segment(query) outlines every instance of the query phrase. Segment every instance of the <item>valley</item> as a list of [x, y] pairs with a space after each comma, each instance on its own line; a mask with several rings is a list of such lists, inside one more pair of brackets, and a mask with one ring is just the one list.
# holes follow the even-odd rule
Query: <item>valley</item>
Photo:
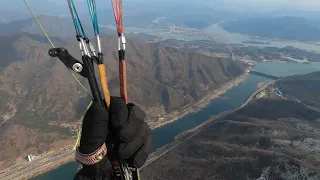
[[[126, 53], [129, 100], [142, 108], [147, 113], [146, 120], [153, 130], [154, 140], [153, 153], [141, 171], [141, 178], [150, 180], [169, 179], [214, 179], [218, 180], [237, 179], [255, 180], [264, 179], [291, 180], [292, 178], [312, 180], [320, 178], [319, 147], [318, 148], [320, 110], [317, 93], [320, 67], [320, 47], [317, 43], [318, 26], [314, 26], [315, 19], [311, 21], [297, 17], [283, 16], [268, 18], [261, 14], [254, 19], [248, 18], [250, 13], [246, 15], [237, 11], [231, 12], [192, 1], [188, 2], [169, 2], [154, 7], [154, 1], [142, 4], [144, 8], [135, 5], [142, 2], [130, 2], [126, 4], [125, 25], [127, 51]], [[81, 118], [91, 98], [84, 90], [89, 88], [86, 79], [79, 77], [80, 83], [85, 84], [83, 89], [59, 60], [48, 56], [48, 51], [52, 46], [45, 37], [35, 21], [22, 12], [12, 17], [13, 12], [7, 10], [3, 19], [0, 23], [0, 121], [0, 148], [0, 165], [0, 179], [31, 179], [35, 180], [72, 179], [79, 166], [74, 160], [74, 148], [78, 130], [81, 126]], [[111, 10], [99, 5], [100, 16], [106, 17], [100, 23], [103, 52], [107, 69], [109, 87], [112, 95], [119, 96], [119, 87], [116, 31]], [[51, 15], [46, 12], [38, 16], [55, 46], [67, 48], [77, 59], [81, 58], [71, 19], [65, 15], [65, 9], [54, 10], [60, 15]], [[95, 41], [91, 32], [90, 19], [82, 7], [79, 12], [81, 16], [86, 16], [84, 25], [91, 42]], [[249, 69], [283, 78], [275, 81], [249, 73]], [[30, 162], [26, 162], [28, 154], [36, 158]], [[32, 0], [33, 6], [38, 7], [44, 2], [37, 4], [37, 0]], [[63, 7], [62, 3], [55, 4], [50, 1], [51, 6]], [[258, 22], [260, 29], [255, 28]], [[276, 32], [272, 30], [283, 28]], [[298, 34], [293, 33], [294, 28]]]
[[[299, 75], [285, 78], [265, 86], [266, 95], [263, 97], [255, 98], [245, 106], [225, 114], [217, 120], [214, 116], [202, 126], [181, 134], [174, 142], [159, 150], [153, 160], [152, 164], [158, 164], [155, 166], [148, 164], [142, 171], [143, 179], [174, 179], [178, 178], [225, 179], [232, 179], [236, 178], [243, 179], [271, 178], [288, 180], [295, 176], [298, 179], [317, 179], [320, 177], [319, 162], [317, 156], [320, 152], [317, 143], [319, 136], [319, 112], [311, 109], [299, 100], [296, 95], [288, 91], [290, 88], [301, 87], [299, 91], [303, 89], [300, 83], [309, 83], [308, 80], [318, 81], [319, 72], [303, 75]], [[278, 95], [274, 89], [277, 85], [286, 96]], [[302, 79], [300, 82], [288, 85], [288, 82], [296, 78]], [[165, 154], [161, 154], [171, 147], [175, 147]], [[303, 173], [300, 174], [296, 173], [296, 169]], [[310, 91], [317, 89], [317, 87], [313, 87]], [[157, 158], [160, 153], [161, 157]]]
[[[16, 163], [15, 158], [24, 157], [30, 154], [41, 154], [61, 146], [63, 142], [74, 141], [77, 127], [81, 125], [79, 121], [90, 99], [58, 60], [48, 57], [47, 52], [50, 46], [41, 36], [24, 33], [20, 33], [1, 37], [1, 44], [8, 55], [3, 57], [1, 68], [1, 88], [4, 105], [0, 110], [2, 114], [0, 137], [0, 144], [7, 149], [0, 149], [1, 153], [0, 158], [4, 168]], [[176, 119], [189, 112], [194, 111], [194, 107], [184, 109], [204, 98], [195, 110], [202, 106], [235, 84], [228, 85], [229, 81], [238, 84], [242, 80], [236, 80], [244, 71], [243, 63], [234, 63], [227, 55], [223, 58], [217, 58], [206, 56], [196, 52], [190, 52], [172, 47], [160, 42], [151, 44], [134, 41], [128, 39], [128, 53], [127, 67], [129, 95], [136, 104], [140, 105], [147, 114], [147, 120], [153, 128], [168, 123], [160, 120], [167, 115], [170, 121]], [[114, 46], [109, 42], [116, 41], [113, 37], [107, 36], [101, 41], [106, 50], [104, 53], [107, 60], [108, 73], [110, 89], [113, 95], [118, 95], [117, 63]], [[71, 54], [78, 54], [77, 46], [73, 44], [65, 44]], [[84, 78], [79, 81], [85, 84]], [[215, 95], [207, 95], [214, 91]], [[183, 108], [183, 113], [178, 112]]]

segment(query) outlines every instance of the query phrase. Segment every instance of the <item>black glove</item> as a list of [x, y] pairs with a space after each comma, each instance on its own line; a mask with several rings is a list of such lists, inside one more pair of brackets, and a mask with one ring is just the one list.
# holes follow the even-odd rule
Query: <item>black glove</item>
[[142, 167], [152, 150], [152, 134], [148, 124], [144, 122], [145, 114], [140, 108], [132, 103], [126, 105], [124, 101], [120, 98], [112, 97], [110, 107], [110, 120], [112, 125], [112, 129], [116, 135], [115, 144], [116, 150], [120, 158], [124, 160], [131, 167], [138, 168]]
[[[108, 132], [111, 131], [116, 153], [131, 167], [140, 168], [145, 162], [152, 149], [152, 136], [150, 128], [144, 121], [145, 114], [143, 112], [140, 108], [131, 103], [126, 105], [122, 99], [117, 97], [111, 97], [111, 100], [109, 112], [103, 107], [95, 103], [94, 102], [84, 117], [82, 128], [82, 134], [78, 151], [83, 154], [90, 154], [94, 152], [103, 145], [106, 140]], [[75, 176], [75, 180], [102, 178], [107, 179], [111, 176], [112, 172], [106, 156], [96, 164], [88, 165], [83, 164], [82, 170]]]

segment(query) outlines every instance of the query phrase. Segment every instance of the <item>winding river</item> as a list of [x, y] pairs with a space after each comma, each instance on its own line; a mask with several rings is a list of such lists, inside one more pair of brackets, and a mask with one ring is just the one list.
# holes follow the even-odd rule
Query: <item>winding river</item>
[[[253, 75], [249, 75], [247, 79], [239, 85], [228, 90], [225, 94], [221, 95], [222, 98], [217, 98], [210, 103], [209, 105], [198, 112], [189, 114], [174, 122], [163, 126], [154, 130], [153, 132], [154, 138], [154, 142], [153, 149], [155, 150], [173, 141], [175, 136], [184, 131], [192, 129], [206, 121], [211, 117], [225, 111], [232, 110], [244, 103], [249, 96], [257, 89], [257, 84], [260, 82], [267, 82], [271, 80]], [[275, 62], [264, 62], [256, 65], [255, 70], [260, 72], [269, 73], [278, 76], [285, 76], [298, 74], [302, 74], [312, 72], [320, 70], [320, 63], [303, 64], [301, 63]], [[33, 178], [33, 180], [45, 180], [68, 179], [72, 179], [79, 165], [75, 162], [71, 162], [37, 177]]]

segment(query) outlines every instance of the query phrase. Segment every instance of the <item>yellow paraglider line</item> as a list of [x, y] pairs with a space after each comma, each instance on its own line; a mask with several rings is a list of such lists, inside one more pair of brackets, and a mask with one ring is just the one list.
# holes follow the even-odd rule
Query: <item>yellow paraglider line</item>
[[[34, 13], [29, 5], [26, 0], [23, 0], [25, 4], [29, 10], [31, 14], [32, 14], [37, 23], [48, 40], [52, 47], [55, 48], [54, 44], [53, 43], [45, 30], [41, 24], [37, 17]], [[81, 127], [80, 127], [77, 134], [77, 139], [75, 145], [74, 144], [73, 149], [74, 151], [77, 147], [80, 141], [81, 135]], [[78, 83], [85, 91], [88, 95], [89, 94], [85, 87], [83, 85], [75, 75], [70, 71], [72, 75]], [[93, 102], [92, 100], [87, 107], [87, 108], [84, 114], [81, 119], [82, 122], [84, 117], [84, 116], [92, 104]]]
[[77, 139], [75, 144], [73, 148], [74, 151], [77, 147], [79, 143], [81, 135], [81, 130], [80, 128], [77, 132]]
[[[74, 144], [73, 149], [74, 151], [77, 147], [80, 141], [81, 135], [81, 128], [80, 128], [77, 133], [77, 139], [75, 145]], [[91, 101], [86, 110], [84, 114], [86, 114], [86, 113], [91, 106], [93, 102], [94, 101]], [[82, 122], [84, 117], [84, 115], [81, 119]]]

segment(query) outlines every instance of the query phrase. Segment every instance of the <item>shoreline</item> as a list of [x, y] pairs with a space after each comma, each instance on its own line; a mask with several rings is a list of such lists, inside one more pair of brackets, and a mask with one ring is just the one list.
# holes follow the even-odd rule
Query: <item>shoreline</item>
[[292, 43], [303, 43], [311, 45], [320, 46], [319, 42], [306, 41], [302, 41], [289, 39], [273, 38], [264, 37], [260, 36], [257, 36], [245, 34], [234, 32], [229, 32], [229, 33], [241, 35], [252, 39], [256, 39], [264, 41], [270, 40], [275, 41], [286, 41]]
[[252, 101], [257, 94], [262, 91], [269, 87], [271, 85], [275, 83], [277, 81], [272, 81], [268, 83], [264, 83], [262, 86], [258, 87], [257, 88], [247, 99], [246, 101], [245, 101], [240, 105], [234, 109], [227, 111], [221, 112], [218, 114], [212, 116], [206, 121], [200, 124], [194, 128], [180, 133], [174, 138], [177, 140], [186, 136], [188, 136], [188, 134], [197, 133], [199, 133], [196, 131], [207, 125], [214, 123], [216, 123], [223, 118], [243, 108]]
[[157, 121], [158, 122], [148, 123], [151, 129], [155, 129], [168, 124], [172, 123], [177, 120], [191, 113], [195, 113], [199, 111], [203, 108], [207, 106], [211, 101], [217, 98], [221, 95], [225, 93], [230, 89], [236, 86], [245, 81], [249, 73], [245, 72], [236, 78], [223, 85], [219, 88], [209, 93], [202, 98], [196, 102], [187, 105], [179, 109], [163, 116], [163, 120]]
[[70, 155], [72, 156], [68, 156], [60, 160], [59, 160], [53, 164], [50, 163], [46, 164], [42, 167], [37, 170], [37, 172], [29, 172], [29, 173], [24, 175], [14, 179], [28, 179], [33, 178], [40, 175], [50, 171], [59, 167], [67, 163], [74, 161], [74, 155]]
[[161, 156], [165, 154], [176, 147], [190, 139], [199, 133], [202, 132], [203, 128], [207, 126], [208, 125], [218, 123], [225, 117], [243, 108], [252, 101], [257, 94], [267, 88], [272, 84], [276, 82], [274, 81], [270, 81], [272, 82], [266, 83], [262, 86], [257, 88], [248, 98], [247, 100], [240, 105], [234, 109], [227, 111], [221, 112], [218, 114], [211, 116], [209, 119], [195, 127], [189, 130], [181, 132], [176, 136], [174, 137], [174, 141], [163, 146], [159, 148], [154, 152], [150, 155], [145, 164], [141, 169], [147, 166]]
[[[21, 163], [17, 165], [17, 164], [1, 171], [0, 174], [0, 180], [9, 180], [7, 179], [20, 180], [29, 179], [35, 177], [51, 170], [59, 167], [64, 164], [65, 164], [74, 160], [74, 151], [68, 151], [68, 152], [64, 154], [60, 154], [56, 156], [49, 156], [44, 158], [40, 158], [36, 160], [32, 161], [28, 163]], [[12, 168], [12, 170], [8, 169]]]
[[[220, 26], [223, 30], [231, 34], [236, 35], [240, 35], [248, 38], [260, 40], [265, 41], [269, 41], [267, 40], [276, 41], [283, 41], [291, 43], [302, 43], [316, 46], [320, 46], [320, 42], [318, 41], [306, 41], [289, 39], [275, 38], [259, 36], [252, 35], [236, 32], [231, 32], [226, 30], [221, 26]], [[265, 43], [267, 42], [263, 42]]]
[[[197, 112], [208, 105], [213, 100], [219, 96], [225, 93], [230, 89], [236, 86], [245, 81], [249, 73], [245, 72], [243, 74], [221, 86], [221, 87], [209, 93], [202, 98], [196, 102], [187, 105], [178, 110], [172, 112], [163, 116], [163, 120], [155, 122], [156, 123], [150, 124], [149, 124], [151, 129], [153, 130], [155, 129], [174, 122], [188, 114]], [[34, 172], [30, 172], [21, 176], [17, 176], [17, 177], [13, 179], [19, 179], [30, 178], [35, 177], [52, 170], [57, 168], [69, 162], [75, 161], [74, 160], [74, 155], [73, 151], [69, 151], [69, 155], [55, 161], [50, 162], [45, 164], [41, 166]], [[163, 148], [161, 147], [155, 152], [154, 153]], [[166, 121], [164, 120], [169, 119], [171, 120]], [[52, 157], [50, 158], [56, 158], [56, 156]], [[210, 121], [211, 118], [207, 120]], [[167, 145], [163, 146], [166, 147]], [[196, 128], [199, 126], [195, 127]], [[180, 132], [183, 133], [185, 132]]]

